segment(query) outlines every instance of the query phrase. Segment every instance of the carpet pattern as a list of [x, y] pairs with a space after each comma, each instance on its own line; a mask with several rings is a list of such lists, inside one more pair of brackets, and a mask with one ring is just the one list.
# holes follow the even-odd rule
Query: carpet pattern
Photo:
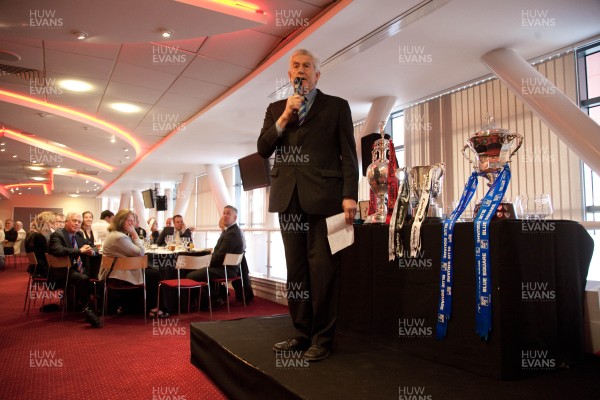
[[[190, 363], [190, 322], [210, 321], [208, 312], [184, 314], [163, 320], [149, 320], [145, 326], [142, 315], [123, 315], [107, 317], [104, 329], [94, 329], [84, 322], [82, 313], [66, 313], [64, 322], [60, 320], [60, 312], [44, 313], [39, 312], [40, 302], [32, 307], [28, 319], [22, 311], [27, 282], [26, 266], [22, 261], [16, 269], [11, 266], [0, 272], [0, 360], [0, 399], [146, 399], [175, 399], [184, 400], [205, 399], [216, 400], [225, 398], [221, 391], [200, 371]], [[286, 313], [288, 308], [256, 297], [245, 311], [242, 304], [232, 301], [230, 317], [224, 305], [213, 312], [214, 321]]]

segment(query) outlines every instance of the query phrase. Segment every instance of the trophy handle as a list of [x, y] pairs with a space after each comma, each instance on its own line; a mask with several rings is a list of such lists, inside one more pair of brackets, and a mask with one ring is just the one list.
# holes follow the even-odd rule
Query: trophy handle
[[[464, 157], [468, 160], [470, 164], [474, 164], [473, 160], [470, 157], [470, 152], [468, 156], [465, 152], [465, 151], [470, 148], [468, 145], [469, 144], [465, 144], [461, 151]], [[520, 147], [520, 144], [519, 145]]]
[[517, 143], [515, 149], [511, 151], [510, 156], [509, 154], [509, 159], [519, 150], [523, 142], [524, 137], [521, 135], [517, 133], [516, 133], [512, 136], [516, 139]]

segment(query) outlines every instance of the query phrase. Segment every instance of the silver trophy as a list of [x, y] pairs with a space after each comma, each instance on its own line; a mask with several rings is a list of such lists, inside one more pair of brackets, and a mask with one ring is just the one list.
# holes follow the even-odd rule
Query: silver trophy
[[444, 167], [443, 163], [435, 163], [437, 164], [426, 166], [418, 166], [410, 168], [409, 176], [410, 188], [410, 204], [413, 218], [421, 202], [426, 201], [424, 194], [428, 191], [428, 199], [429, 203], [424, 205], [426, 212], [425, 217], [442, 218], [443, 206], [441, 199], [442, 187], [444, 171]]
[[372, 151], [372, 163], [368, 166], [366, 174], [369, 185], [371, 189], [376, 196], [376, 213], [370, 216], [366, 221], [368, 223], [374, 223], [385, 224], [387, 216], [388, 179], [389, 175], [389, 162], [390, 158], [389, 151], [389, 140], [384, 138], [384, 132], [385, 120], [379, 124], [381, 138], [375, 141]]
[[[523, 136], [517, 133], [511, 133], [509, 130], [495, 127], [493, 117], [487, 116], [486, 123], [481, 129], [468, 139], [462, 150], [463, 155], [473, 166], [474, 171], [479, 175], [488, 179], [488, 186], [491, 187], [500, 172], [506, 163], [510, 162], [511, 157], [518, 151], [522, 144], [523, 140]], [[501, 219], [514, 219], [518, 217], [514, 205], [508, 202], [501, 202], [494, 217]], [[475, 216], [479, 208], [479, 203], [475, 207]], [[470, 157], [472, 153], [474, 160]]]

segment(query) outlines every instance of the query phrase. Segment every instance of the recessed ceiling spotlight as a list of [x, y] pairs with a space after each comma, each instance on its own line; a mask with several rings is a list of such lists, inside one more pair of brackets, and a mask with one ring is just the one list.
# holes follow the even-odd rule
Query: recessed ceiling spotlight
[[118, 111], [126, 113], [132, 113], [137, 112], [141, 110], [138, 106], [128, 103], [114, 103], [110, 105], [111, 108]]
[[7, 144], [5, 142], [1, 142], [0, 145], [0, 146], [4, 146]]
[[18, 156], [16, 154], [11, 157], [13, 158], [17, 158]]
[[113, 143], [117, 142], [116, 141], [115, 137], [114, 136], [110, 138], [110, 142]]
[[82, 31], [76, 31], [72, 33], [76, 36], [76, 38], [79, 40], [83, 40], [87, 38], [88, 37], [87, 33], [86, 33]]
[[172, 36], [173, 32], [171, 30], [167, 29], [162, 29], [160, 30], [162, 38], [170, 38]]
[[76, 80], [63, 80], [59, 82], [59, 86], [67, 90], [77, 92], [84, 92], [89, 91], [92, 89], [92, 85], [88, 83], [82, 81]]
[[6, 149], [5, 148], [1, 148], [0, 151], [1, 152], [5, 152]]
[[46, 178], [37, 176], [35, 176], [30, 179], [37, 181], [42, 181], [46, 180]]
[[127, 152], [130, 150], [127, 148], [122, 149], [125, 151], [123, 152]]

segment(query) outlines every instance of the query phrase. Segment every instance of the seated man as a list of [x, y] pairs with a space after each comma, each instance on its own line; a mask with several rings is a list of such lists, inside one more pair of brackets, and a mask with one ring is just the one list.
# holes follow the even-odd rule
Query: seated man
[[14, 242], [16, 242], [18, 237], [18, 231], [14, 228], [12, 219], [6, 219], [5, 222], [3, 246], [4, 244], [4, 255], [14, 255]]
[[100, 220], [92, 224], [91, 228], [92, 228], [93, 235], [96, 240], [104, 241], [104, 240], [108, 234], [108, 228], [110, 224], [114, 218], [114, 213], [109, 210], [104, 210], [100, 216]]
[[[224, 208], [220, 222], [220, 226], [223, 226], [223, 230], [217, 242], [212, 254], [209, 267], [193, 271], [187, 274], [187, 278], [198, 281], [207, 281], [207, 274], [209, 274], [211, 280], [217, 278], [224, 278], [225, 276], [223, 265], [224, 258], [227, 253], [236, 254], [242, 254], [244, 251], [244, 241], [242, 233], [237, 223], [237, 209], [227, 204]], [[227, 278], [239, 276], [239, 271], [238, 266], [227, 266]], [[218, 294], [213, 291], [212, 293], [215, 297]]]
[[166, 246], [166, 236], [173, 235], [176, 239], [176, 236], [182, 237], [186, 237], [192, 239], [192, 229], [186, 228], [181, 215], [175, 215], [173, 218], [173, 227], [166, 226], [161, 232], [156, 241], [157, 246]]
[[[85, 239], [80, 231], [82, 220], [82, 215], [78, 213], [72, 212], [67, 214], [65, 221], [65, 227], [54, 231], [50, 236], [48, 253], [57, 257], [68, 256], [71, 260], [68, 283], [76, 287], [76, 304], [80, 307], [85, 307], [90, 300], [90, 284], [88, 275], [86, 273], [89, 267], [89, 261], [88, 257], [97, 254], [96, 248]], [[62, 270], [54, 271], [50, 268], [49, 282], [63, 283], [66, 278]]]

